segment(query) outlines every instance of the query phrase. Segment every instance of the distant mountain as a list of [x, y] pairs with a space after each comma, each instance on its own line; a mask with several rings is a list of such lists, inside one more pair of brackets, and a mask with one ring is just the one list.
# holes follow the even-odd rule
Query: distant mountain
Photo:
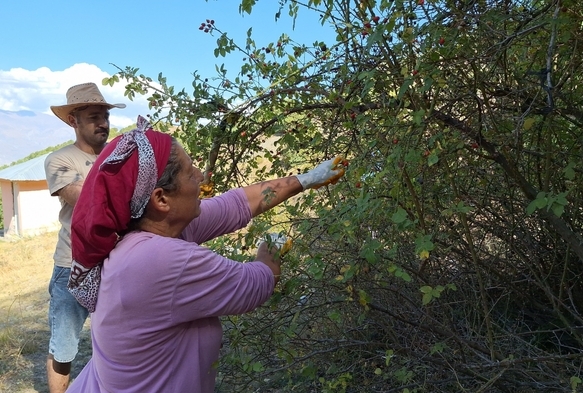
[[73, 141], [75, 137], [74, 129], [63, 122], [55, 116], [29, 111], [12, 111], [0, 110], [0, 166], [14, 162], [27, 156], [32, 153], [69, 141]]

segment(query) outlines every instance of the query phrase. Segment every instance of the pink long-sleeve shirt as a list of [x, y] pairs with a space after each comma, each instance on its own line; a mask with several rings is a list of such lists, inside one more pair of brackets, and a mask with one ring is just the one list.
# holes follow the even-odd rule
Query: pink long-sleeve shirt
[[92, 358], [68, 389], [67, 393], [124, 392], [174, 392], [208, 393], [213, 392], [222, 333], [219, 316], [245, 313], [258, 307], [269, 298], [275, 286], [272, 271], [262, 262], [239, 263], [225, 258], [200, 245], [203, 242], [246, 226], [252, 217], [244, 191], [236, 189], [214, 198], [202, 200], [201, 213], [184, 231], [180, 239], [160, 236], [147, 232], [134, 232], [127, 235], [116, 246], [104, 263], [96, 310], [91, 316], [91, 328], [93, 351]]

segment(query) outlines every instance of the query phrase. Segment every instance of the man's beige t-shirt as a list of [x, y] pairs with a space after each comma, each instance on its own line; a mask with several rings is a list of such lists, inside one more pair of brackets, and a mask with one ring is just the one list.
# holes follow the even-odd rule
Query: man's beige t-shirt
[[[45, 161], [45, 173], [51, 195], [55, 196], [60, 189], [74, 182], [85, 179], [97, 157], [96, 155], [85, 153], [74, 145], [68, 145], [50, 154]], [[72, 259], [71, 244], [71, 220], [73, 211], [73, 207], [66, 202], [59, 196], [61, 207], [59, 218], [61, 228], [59, 232], [57, 246], [53, 257], [56, 266], [70, 268]]]

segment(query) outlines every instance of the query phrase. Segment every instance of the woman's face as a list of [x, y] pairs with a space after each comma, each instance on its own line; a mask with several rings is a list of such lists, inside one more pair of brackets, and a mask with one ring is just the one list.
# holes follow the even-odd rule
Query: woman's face
[[178, 189], [171, 194], [172, 206], [172, 215], [177, 218], [186, 222], [186, 225], [195, 218], [200, 215], [200, 201], [199, 197], [200, 191], [200, 183], [203, 179], [202, 173], [198, 168], [194, 167], [191, 159], [186, 153], [183, 148], [179, 146], [178, 154], [182, 169], [178, 175]]

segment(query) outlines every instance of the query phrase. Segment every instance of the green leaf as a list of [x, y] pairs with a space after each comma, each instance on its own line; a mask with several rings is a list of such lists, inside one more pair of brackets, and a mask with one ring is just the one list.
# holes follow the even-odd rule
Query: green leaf
[[381, 243], [377, 240], [373, 239], [373, 240], [367, 242], [363, 247], [360, 252], [360, 256], [365, 258], [369, 263], [373, 263], [377, 262], [379, 258], [378, 257], [376, 253], [377, 250], [381, 247]]
[[445, 343], [443, 342], [437, 342], [439, 343], [435, 343], [431, 349], [430, 352], [432, 355], [436, 353], [442, 353], [445, 348], [447, 347]]
[[371, 297], [363, 290], [359, 290], [359, 303], [363, 306], [365, 306], [371, 302]]
[[427, 293], [423, 295], [422, 300], [422, 304], [425, 305], [429, 304], [432, 300], [433, 297], [431, 293]]
[[432, 241], [431, 240], [432, 235], [419, 235], [415, 240], [415, 246], [416, 244], [415, 250], [418, 255], [421, 251], [431, 251], [434, 249], [434, 245]]
[[565, 169], [563, 170], [565, 178], [568, 180], [572, 180], [575, 178], [575, 174], [576, 174], [574, 169], [575, 165], [575, 162], [569, 162], [569, 163]]
[[559, 204], [565, 206], [568, 204], [568, 200], [566, 199], [567, 193], [565, 192], [563, 192], [558, 194], [555, 201]]
[[400, 88], [397, 97], [398, 100], [402, 99], [404, 95], [409, 88], [412, 84], [413, 83], [413, 79], [409, 77], [407, 78], [406, 78], [403, 84]]
[[301, 376], [309, 378], [315, 378], [317, 370], [316, 367], [312, 366], [314, 365], [310, 363], [311, 364], [309, 364], [302, 368], [300, 372]]
[[439, 159], [438, 155], [436, 151], [437, 150], [432, 150], [429, 156], [428, 157], [428, 166], [430, 166], [430, 167], [437, 163], [438, 163]]
[[356, 270], [353, 265], [344, 273], [344, 276], [343, 281], [345, 282], [349, 280], [353, 277], [356, 272]]
[[388, 366], [390, 362], [390, 361], [394, 355], [394, 351], [389, 349], [385, 351], [385, 365]]
[[407, 218], [407, 212], [403, 209], [399, 207], [397, 211], [392, 216], [392, 221], [397, 224], [404, 222]]
[[534, 201], [537, 208], [540, 209], [541, 209], [547, 206], [548, 202], [548, 199], [545, 197], [541, 198], [538, 198]]
[[530, 202], [526, 210], [529, 215], [533, 214], [534, 212], [537, 208], [536, 204], [536, 200], [534, 200]]
[[239, 12], [242, 13], [244, 12], [248, 14], [251, 14], [253, 6], [256, 4], [256, 0], [243, 0], [240, 5], [239, 8]]
[[442, 295], [441, 294], [445, 288], [443, 286], [439, 285], [433, 289], [432, 293], [433, 297], [438, 298]]
[[341, 315], [339, 311], [338, 310], [335, 310], [331, 311], [327, 314], [330, 319], [335, 322], [339, 322], [341, 319]]
[[463, 201], [460, 201], [456, 206], [456, 210], [461, 213], [465, 213], [463, 214], [470, 212], [473, 208], [469, 206], [466, 206]]
[[404, 270], [402, 268], [396, 267], [395, 271], [394, 272], [395, 277], [401, 278], [402, 279], [406, 282], [411, 282], [411, 276]]
[[373, 249], [365, 249], [363, 253], [361, 254], [367, 261], [368, 262], [373, 264], [377, 262], [378, 261], [378, 257]]
[[561, 217], [564, 212], [564, 206], [560, 204], [556, 203], [553, 203], [551, 207], [552, 212], [558, 217]]
[[426, 92], [430, 90], [432, 86], [434, 81], [432, 78], [429, 77], [424, 79], [424, 84], [421, 90], [422, 93]]
[[418, 125], [421, 125], [423, 121], [425, 114], [425, 112], [422, 108], [421, 110], [413, 112], [413, 118], [414, 122]]

